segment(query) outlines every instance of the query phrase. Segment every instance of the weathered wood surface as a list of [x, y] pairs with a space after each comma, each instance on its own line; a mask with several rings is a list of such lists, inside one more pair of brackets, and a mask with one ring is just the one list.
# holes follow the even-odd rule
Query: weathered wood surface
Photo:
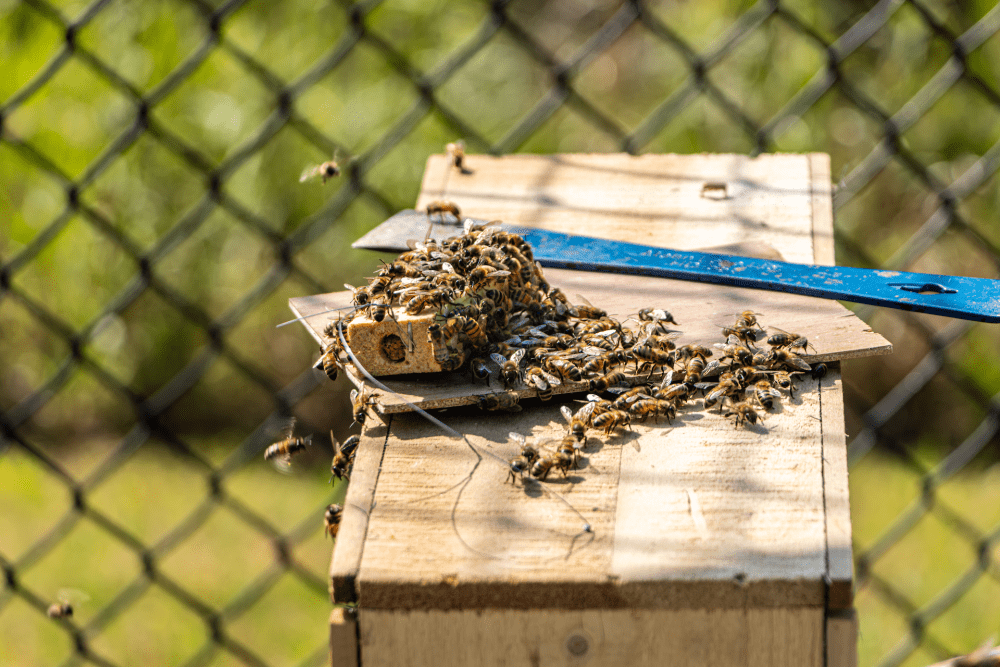
[[821, 609], [650, 610], [639, 613], [627, 610], [535, 611], [483, 610], [477, 613], [364, 611], [360, 616], [360, 640], [363, 665], [475, 665], [485, 667], [513, 665], [600, 665], [604, 667], [660, 667], [664, 665], [703, 665], [715, 667], [760, 667], [821, 665], [823, 649], [823, 617]]
[[337, 607], [331, 612], [330, 621], [330, 642], [331, 664], [341, 667], [358, 667], [359, 649], [359, 631], [355, 613], [342, 607]]
[[[590, 436], [584, 467], [564, 479], [556, 472], [544, 486], [508, 482], [505, 460], [515, 454], [506, 434], [512, 430], [544, 439], [565, 433], [557, 402], [526, 401], [524, 413], [486, 413], [467, 407], [436, 413], [468, 438], [479, 454], [411, 413], [392, 416], [387, 441], [383, 424], [371, 423], [361, 446], [348, 500], [367, 510], [345, 515], [334, 558], [334, 587], [359, 604], [362, 664], [547, 664], [555, 661], [600, 664], [663, 664], [663, 655], [701, 664], [822, 664], [826, 605], [850, 605], [850, 536], [839, 365], [820, 384], [810, 379], [762, 423], [745, 430], [713, 412], [684, 412], [674, 426], [649, 423], [609, 438]], [[677, 172], [645, 179], [646, 194], [638, 190], [610, 205], [582, 190], [572, 199], [558, 174], [543, 177], [522, 165], [545, 157], [470, 158], [471, 179], [484, 179], [482, 199], [495, 187], [495, 210], [457, 197], [476, 183], [451, 172], [444, 196], [460, 202], [469, 214], [525, 224], [536, 218], [551, 228], [644, 242], [685, 249], [746, 240], [765, 241], [793, 261], [832, 262], [828, 167], [824, 156], [763, 156], [754, 160], [729, 156], [662, 156]], [[699, 201], [689, 216], [632, 215], [629, 211], [671, 207], [648, 191], [659, 182], [664, 192], [700, 198], [701, 179], [717, 181], [721, 172], [732, 174], [727, 200]], [[696, 300], [689, 322], [715, 320], [715, 312], [755, 309], [766, 323], [787, 328], [769, 315], [786, 295], [766, 293], [766, 307], [744, 306], [743, 296], [723, 296], [719, 306], [701, 294]], [[594, 160], [593, 190], [614, 190], [606, 160], [617, 158], [624, 173], [656, 164], [625, 156], [557, 156], [556, 164]], [[430, 159], [422, 200], [443, 196], [426, 192], [445, 175], [439, 158]], [[586, 655], [567, 658], [569, 638], [581, 628], [588, 634]], [[627, 222], [598, 228], [618, 203]], [[549, 202], [578, 202], [568, 218]], [[655, 236], [666, 227], [688, 235], [678, 240]], [[685, 329], [690, 328], [672, 302], [659, 304], [672, 310]], [[645, 226], [643, 238], [628, 232], [632, 225]], [[819, 342], [804, 323], [793, 328]], [[505, 160], [519, 164], [503, 177]], [[530, 187], [516, 181], [538, 177]]]

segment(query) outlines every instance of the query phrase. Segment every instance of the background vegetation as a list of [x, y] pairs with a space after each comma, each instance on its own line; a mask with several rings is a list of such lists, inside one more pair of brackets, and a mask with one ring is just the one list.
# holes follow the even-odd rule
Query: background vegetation
[[[295, 475], [283, 477], [256, 460], [283, 416], [293, 411], [313, 433], [348, 433], [345, 385], [321, 384], [308, 370], [317, 350], [301, 331], [277, 330], [290, 297], [331, 290], [368, 272], [377, 255], [349, 250], [349, 243], [391, 213], [414, 204], [426, 156], [461, 136], [471, 152], [695, 152], [826, 151], [833, 161], [839, 263], [994, 277], [1000, 260], [1000, 178], [1000, 11], [987, 0], [784, 2], [699, 1], [387, 2], [144, 0], [76, 1], [0, 0], [0, 434], [0, 561], [9, 577], [0, 597], [0, 651], [5, 663], [36, 665], [71, 660], [82, 640], [93, 658], [119, 664], [295, 664], [324, 662], [327, 545], [322, 540], [321, 509], [343, 490], [326, 486], [326, 451], [319, 445]], [[939, 318], [862, 308], [858, 313], [896, 345], [892, 357], [845, 363], [852, 472], [862, 664], [923, 664], [966, 650], [998, 630], [996, 547], [1000, 485], [996, 469], [1000, 339], [996, 326], [955, 324]], [[51, 623], [39, 606], [68, 582], [90, 594], [71, 627]], [[303, 167], [336, 155], [349, 166], [344, 177], [326, 185], [297, 183]], [[185, 604], [178, 586], [204, 600], [204, 608]], [[948, 457], [972, 441], [971, 461]], [[212, 634], [221, 619], [229, 644]]]

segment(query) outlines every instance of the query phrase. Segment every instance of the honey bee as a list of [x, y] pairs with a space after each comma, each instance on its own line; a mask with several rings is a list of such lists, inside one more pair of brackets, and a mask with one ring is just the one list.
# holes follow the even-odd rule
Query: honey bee
[[594, 417], [592, 424], [595, 429], [603, 429], [606, 434], [618, 428], [629, 427], [631, 420], [629, 413], [619, 410], [609, 410]]
[[700, 382], [706, 363], [705, 358], [700, 355], [695, 355], [689, 360], [685, 369], [686, 373], [685, 383], [690, 384], [694, 384]]
[[72, 617], [74, 609], [72, 605], [68, 602], [57, 602], [49, 606], [47, 610], [47, 617], [54, 619], [59, 619]]
[[464, 174], [471, 173], [464, 165], [465, 151], [465, 143], [461, 140], [448, 143], [445, 148], [448, 155], [455, 169]]
[[[570, 432], [576, 441], [582, 443], [586, 443], [586, 430], [589, 425], [590, 419], [595, 408], [591, 407], [588, 411], [580, 410], [575, 415], [568, 406], [564, 405], [560, 407], [560, 411], [565, 420], [569, 423]], [[595, 402], [589, 402], [588, 406], [595, 406]]]
[[723, 399], [742, 391], [741, 386], [733, 377], [720, 380], [719, 384], [695, 384], [698, 389], [713, 389], [706, 395], [705, 402], [706, 408], [710, 408], [719, 402], [721, 408]]
[[426, 212], [429, 218], [435, 214], [439, 214], [442, 224], [444, 221], [444, 214], [448, 213], [454, 216], [455, 220], [461, 222], [461, 212], [459, 206], [453, 202], [442, 200], [437, 200], [429, 203], [426, 208]]
[[539, 455], [538, 449], [532, 445], [528, 444], [525, 436], [516, 432], [510, 432], [508, 435], [508, 441], [518, 447], [520, 452], [520, 456], [525, 457], [529, 462], [533, 462]]
[[547, 372], [536, 366], [532, 366], [525, 372], [525, 379], [528, 384], [534, 386], [537, 391], [538, 398], [544, 401], [549, 400], [552, 396], [552, 387], [561, 385], [561, 380], [557, 377]]
[[745, 346], [741, 344], [735, 345], [716, 344], [715, 347], [723, 352], [723, 357], [730, 358], [742, 365], [749, 365], [753, 363], [753, 353]]
[[812, 368], [802, 359], [795, 353], [788, 350], [777, 348], [773, 348], [769, 354], [771, 367], [779, 364], [783, 364], [787, 367], [800, 371], [807, 372], [811, 372]]
[[491, 374], [491, 368], [488, 361], [486, 359], [479, 357], [475, 357], [470, 360], [470, 368], [475, 378], [480, 380], [487, 379]]
[[325, 535], [330, 537], [336, 539], [338, 533], [343, 511], [342, 506], [337, 504], [331, 504], [327, 507], [324, 518], [325, 530]]
[[752, 390], [754, 398], [761, 407], [767, 410], [772, 410], [774, 400], [780, 400], [781, 396], [780, 392], [771, 385], [770, 381], [766, 379], [762, 379], [752, 386], [748, 391]]
[[787, 371], [778, 371], [773, 374], [772, 380], [773, 384], [780, 388], [789, 391], [790, 397], [794, 398], [794, 388], [793, 375], [798, 375], [798, 373], [790, 373]]
[[644, 368], [648, 366], [651, 372], [658, 367], [669, 366], [673, 367], [674, 357], [668, 352], [664, 352], [658, 349], [648, 345], [637, 345], [628, 352], [636, 362], [636, 370], [637, 372], [641, 361]]
[[55, 619], [72, 618], [74, 611], [74, 603], [83, 603], [91, 598], [85, 593], [76, 589], [61, 589], [57, 594], [57, 601], [50, 605], [47, 609], [46, 613], [49, 618]]
[[449, 328], [457, 330], [462, 335], [468, 338], [471, 343], [476, 347], [485, 347], [489, 345], [489, 340], [478, 321], [471, 317], [461, 316], [457, 316], [449, 320], [447, 324]]
[[549, 357], [543, 361], [543, 368], [549, 372], [571, 382], [580, 382], [583, 380], [581, 371], [577, 366], [570, 362], [562, 359]]
[[743, 327], [751, 328], [759, 326], [756, 317], [757, 313], [747, 310], [738, 315], [735, 326], [738, 328]]
[[753, 327], [741, 326], [726, 327], [722, 325], [721, 329], [722, 335], [728, 337], [733, 336], [741, 343], [749, 347], [753, 347], [757, 339], [757, 329]]
[[311, 435], [304, 438], [293, 436], [295, 421], [293, 418], [289, 423], [283, 432], [283, 439], [271, 445], [265, 450], [264, 455], [265, 460], [270, 460], [275, 459], [280, 456], [281, 460], [283, 466], [287, 467], [290, 463], [292, 456], [304, 450], [307, 446], [311, 444]]
[[358, 446], [360, 442], [360, 435], [355, 435], [351, 436], [342, 444], [338, 443], [334, 436], [332, 429], [330, 435], [331, 441], [335, 452], [331, 465], [331, 482], [334, 477], [339, 480], [344, 479], [349, 479], [349, 475]]
[[477, 397], [477, 403], [480, 408], [491, 411], [504, 410], [510, 412], [518, 412], [523, 409], [518, 405], [519, 399], [518, 395], [512, 391], [507, 391], [502, 393], [495, 393], [487, 394]]
[[300, 177], [299, 182], [305, 182], [320, 177], [324, 184], [330, 179], [339, 176], [341, 172], [340, 168], [335, 160], [331, 160], [321, 164], [309, 167], [304, 170]]
[[368, 407], [375, 404], [377, 400], [377, 394], [368, 394], [364, 388], [360, 392], [356, 389], [352, 390], [350, 394], [352, 405], [352, 415], [356, 423], [363, 426], [366, 420], [368, 413]]
[[584, 305], [580, 305], [574, 306], [577, 318], [590, 320], [596, 320], [607, 317], [607, 312], [601, 309], [594, 307], [586, 298], [581, 295], [577, 294], [577, 298], [581, 300]]
[[340, 348], [339, 341], [332, 340], [325, 349], [320, 361], [322, 367], [324, 372], [331, 381], [335, 381], [343, 367], [339, 359], [339, 352]]
[[731, 410], [725, 413], [725, 417], [735, 416], [735, 428], [739, 427], [741, 423], [745, 425], [746, 423], [755, 424], [760, 418], [758, 414], [748, 402], [740, 402], [731, 406]]
[[669, 312], [663, 309], [644, 308], [639, 310], [637, 315], [640, 321], [663, 322], [668, 322], [677, 326], [677, 323]]
[[805, 337], [799, 334], [795, 333], [786, 332], [776, 327], [771, 327], [780, 332], [769, 337], [767, 340], [768, 345], [777, 348], [789, 348], [787, 349], [799, 348], [804, 352], [809, 343]]
[[572, 462], [573, 469], [577, 469], [581, 454], [581, 445], [571, 433], [562, 438], [557, 449], [557, 454], [561, 460], [567, 460]]
[[813, 379], [818, 381], [825, 377], [827, 373], [827, 367], [824, 363], [820, 363], [813, 366], [810, 374]]
[[613, 366], [623, 364], [628, 361], [628, 356], [625, 350], [615, 350], [598, 356], [588, 361], [582, 368], [583, 373], [590, 375], [608, 372]]
[[483, 284], [487, 283], [494, 284], [498, 281], [506, 278], [511, 275], [510, 271], [494, 269], [492, 266], [484, 265], [471, 270], [466, 277], [468, 283], [476, 289], [480, 289]]
[[613, 386], [627, 383], [627, 378], [625, 373], [619, 370], [607, 374], [601, 377], [590, 380], [589, 389], [594, 392], [604, 391]]
[[521, 376], [519, 366], [527, 351], [522, 348], [515, 351], [509, 359], [498, 353], [492, 353], [489, 358], [501, 368], [500, 372], [504, 382], [505, 387], [509, 388], [514, 386], [519, 383]]
[[540, 480], [545, 480], [552, 469], [555, 468], [559, 469], [565, 477], [566, 472], [573, 463], [573, 457], [558, 453], [549, 453], [544, 456], [539, 457], [533, 464], [530, 472], [533, 477]]

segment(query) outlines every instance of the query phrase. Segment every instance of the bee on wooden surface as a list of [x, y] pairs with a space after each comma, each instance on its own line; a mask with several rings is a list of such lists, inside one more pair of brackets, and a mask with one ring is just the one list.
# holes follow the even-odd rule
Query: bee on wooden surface
[[450, 289], [445, 288], [423, 293], [416, 293], [406, 304], [405, 312], [410, 315], [418, 315], [424, 310], [428, 308], [439, 308], [451, 301], [454, 295]]
[[493, 362], [500, 366], [500, 373], [504, 383], [505, 387], [509, 388], [515, 386], [520, 382], [521, 376], [519, 365], [526, 353], [525, 349], [521, 348], [514, 352], [509, 359], [498, 353], [492, 353], [490, 356]]
[[468, 338], [471, 343], [476, 347], [484, 347], [489, 345], [489, 340], [478, 321], [472, 317], [460, 316], [455, 316], [454, 323], [449, 320], [448, 326], [455, 329], [462, 335]]
[[770, 381], [766, 379], [762, 379], [753, 385], [748, 391], [752, 390], [754, 399], [763, 408], [767, 410], [773, 409], [773, 404], [775, 400], [780, 400], [781, 396], [780, 392], [772, 386]]
[[723, 414], [727, 417], [735, 415], [735, 428], [739, 427], [741, 423], [744, 424], [749, 423], [755, 425], [760, 418], [758, 414], [748, 402], [740, 402], [731, 406], [731, 410]]
[[724, 359], [729, 358], [741, 365], [749, 365], [753, 363], [753, 353], [744, 344], [715, 344], [714, 347], [720, 350]]
[[669, 352], [665, 352], [649, 345], [635, 345], [629, 352], [636, 363], [636, 371], [638, 371], [641, 361], [644, 368], [648, 366], [651, 372], [658, 367], [668, 366], [672, 367], [674, 362], [674, 358]]
[[590, 380], [589, 389], [595, 392], [604, 391], [613, 386], [627, 383], [627, 377], [623, 371], [618, 370], [597, 378]]
[[758, 322], [756, 316], [759, 314], [752, 311], [747, 310], [740, 313], [737, 317], [735, 325], [738, 328], [744, 327], [747, 328], [751, 328], [758, 327]]
[[694, 355], [688, 362], [685, 368], [686, 374], [685, 383], [690, 384], [695, 384], [701, 381], [702, 374], [705, 368], [706, 364], [705, 358], [700, 355]]
[[550, 452], [543, 456], [539, 457], [533, 464], [530, 472], [533, 477], [540, 480], [545, 480], [553, 468], [559, 469], [565, 477], [568, 469], [572, 466], [574, 459], [573, 455], [568, 455]]
[[308, 167], [304, 170], [299, 179], [300, 183], [308, 181], [320, 177], [324, 184], [330, 179], [339, 176], [341, 172], [338, 163], [334, 160], [330, 160], [321, 164]]
[[358, 446], [360, 442], [360, 435], [354, 435], [345, 440], [343, 444], [338, 443], [331, 429], [330, 436], [334, 451], [334, 455], [331, 465], [331, 482], [334, 477], [339, 480], [344, 479], [349, 479], [349, 475]]
[[771, 350], [770, 361], [771, 368], [780, 363], [789, 368], [805, 372], [811, 372], [812, 367], [795, 353], [785, 349], [774, 348]]
[[536, 366], [530, 366], [525, 373], [525, 380], [527, 384], [534, 387], [537, 392], [538, 398], [544, 401], [552, 398], [553, 388], [562, 384], [561, 380], [557, 377]]
[[583, 382], [583, 375], [578, 367], [570, 361], [553, 357], [547, 357], [542, 363], [542, 367], [549, 372], [553, 374], [571, 382]]
[[626, 363], [629, 359], [625, 350], [615, 350], [601, 355], [587, 361], [582, 368], [583, 374], [592, 375], [609, 372], [612, 367]]
[[639, 310], [637, 316], [640, 321], [662, 322], [666, 322], [677, 325], [677, 323], [669, 312], [663, 309], [644, 308]]
[[[575, 414], [568, 406], [564, 405], [560, 407], [560, 412], [569, 425], [570, 432], [576, 441], [582, 443], [586, 443], [586, 431], [589, 426], [594, 407], [590, 407], [588, 411], [580, 410]], [[596, 406], [592, 401], [588, 406]]]
[[368, 408], [376, 403], [377, 399], [377, 394], [368, 394], [366, 389], [362, 388], [360, 392], [356, 389], [352, 390], [350, 394], [352, 405], [352, 415], [355, 422], [363, 426], [366, 420], [368, 413]]
[[508, 441], [518, 447], [519, 451], [519, 455], [525, 458], [531, 463], [539, 457], [539, 451], [535, 446], [528, 444], [527, 439], [524, 435], [516, 432], [510, 432], [508, 435]]
[[289, 466], [292, 456], [304, 450], [307, 446], [311, 444], [311, 436], [304, 437], [298, 437], [293, 435], [295, 421], [293, 418], [285, 428], [283, 432], [283, 439], [271, 445], [265, 450], [264, 455], [265, 460], [278, 459], [279, 463], [285, 467]]
[[775, 327], [771, 327], [779, 332], [779, 333], [770, 336], [767, 340], [767, 344], [776, 348], [786, 348], [790, 349], [799, 348], [804, 352], [809, 343], [807, 339], [800, 334], [787, 332]]
[[343, 511], [342, 505], [337, 504], [329, 504], [326, 510], [324, 518], [324, 524], [325, 535], [330, 537], [336, 539], [338, 533]]
[[823, 363], [819, 363], [812, 367], [810, 375], [815, 380], [820, 380], [827, 375], [827, 366]]
[[372, 321], [379, 322], [383, 321], [388, 311], [389, 312], [387, 304], [381, 300], [377, 302], [374, 301], [369, 304], [367, 308], [367, 312]]
[[426, 208], [426, 212], [429, 218], [436, 214], [440, 215], [441, 222], [444, 223], [444, 214], [448, 213], [454, 216], [456, 222], [461, 222], [461, 211], [458, 205], [453, 202], [444, 200], [436, 200], [429, 203]]
[[628, 412], [617, 410], [609, 410], [598, 415], [592, 420], [592, 424], [595, 429], [603, 430], [607, 434], [616, 429], [627, 427], [631, 424], [631, 418]]
[[481, 357], [475, 357], [470, 360], [470, 368], [475, 378], [481, 380], [488, 379], [492, 370], [487, 360]]
[[613, 387], [608, 390], [619, 394], [618, 398], [611, 403], [611, 409], [623, 410], [627, 410], [630, 405], [641, 398], [650, 398], [649, 394], [650, 388], [646, 385], [641, 385], [628, 389], [618, 389]]
[[733, 337], [743, 344], [749, 347], [753, 347], [757, 339], [757, 329], [753, 327], [741, 326], [737, 326], [729, 327], [723, 326], [720, 327], [722, 335], [728, 338]]
[[448, 143], [445, 148], [453, 167], [463, 174], [468, 174], [472, 172], [467, 169], [464, 162], [465, 158], [465, 143], [461, 140]]
[[523, 409], [518, 405], [519, 399], [518, 395], [512, 391], [507, 391], [502, 393], [494, 393], [482, 395], [477, 398], [477, 403], [480, 408], [491, 411], [503, 410], [510, 412], [518, 412]]
[[506, 279], [511, 275], [510, 271], [496, 269], [491, 266], [483, 265], [472, 270], [466, 277], [469, 284], [475, 289], [479, 289], [486, 284], [495, 284], [499, 281]]
[[679, 405], [685, 401], [691, 396], [693, 389], [693, 385], [683, 383], [678, 384], [672, 384], [665, 387], [661, 387], [654, 391], [654, 396], [663, 400], [673, 401], [675, 405]]
[[627, 406], [627, 411], [631, 418], [635, 418], [645, 422], [649, 417], [659, 415], [665, 407], [674, 408], [670, 402], [654, 398], [641, 398]]
[[707, 394], [705, 398], [705, 407], [710, 408], [719, 402], [721, 411], [723, 399], [727, 397], [732, 396], [742, 391], [741, 385], [733, 378], [727, 378], [721, 380], [716, 384], [707, 383], [694, 385], [698, 388], [705, 390], [712, 389]]
[[571, 461], [572, 469], [577, 469], [581, 455], [581, 445], [572, 434], [568, 434], [561, 439], [557, 450], [557, 454], [561, 460], [566, 460]]
[[772, 377], [772, 383], [779, 388], [786, 390], [789, 392], [790, 397], [794, 398], [794, 387], [793, 376], [800, 373], [790, 373], [787, 371], [782, 370], [774, 373]]

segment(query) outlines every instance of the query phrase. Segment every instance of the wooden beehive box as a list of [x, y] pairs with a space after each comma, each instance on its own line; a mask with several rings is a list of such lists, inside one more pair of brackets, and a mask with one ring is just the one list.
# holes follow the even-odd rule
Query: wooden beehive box
[[[391, 665], [664, 665], [853, 665], [855, 633], [851, 596], [851, 538], [840, 366], [833, 362], [825, 379], [802, 381], [795, 396], [757, 427], [734, 429], [732, 420], [699, 409], [674, 424], [637, 424], [627, 435], [589, 438], [584, 469], [549, 484], [569, 505], [535, 485], [510, 484], [503, 464], [481, 456], [416, 415], [386, 409], [382, 421], [370, 419], [359, 448], [331, 568], [331, 588], [335, 603], [357, 603], [356, 614], [335, 610], [331, 631], [334, 664]], [[458, 174], [441, 155], [430, 158], [417, 208], [436, 198], [454, 200], [468, 216], [682, 249], [764, 242], [790, 262], [834, 263], [828, 156], [813, 154], [748, 157], [729, 155], [654, 156], [596, 155], [468, 157], [471, 174]], [[888, 344], [837, 303], [797, 296], [671, 281], [547, 270], [551, 284], [590, 287], [614, 303], [593, 302], [609, 309], [647, 297], [671, 301], [645, 304], [673, 311], [682, 329], [707, 330], [747, 308], [760, 312], [763, 323], [807, 332], [826, 359], [889, 352]], [[506, 459], [514, 455], [507, 433], [557, 437], [565, 431], [557, 398], [549, 403], [526, 399], [521, 413], [488, 413], [462, 406], [436, 414], [478, 446]], [[292, 302], [298, 313], [322, 306], [322, 297]], [[326, 323], [309, 321], [315, 332]]]

